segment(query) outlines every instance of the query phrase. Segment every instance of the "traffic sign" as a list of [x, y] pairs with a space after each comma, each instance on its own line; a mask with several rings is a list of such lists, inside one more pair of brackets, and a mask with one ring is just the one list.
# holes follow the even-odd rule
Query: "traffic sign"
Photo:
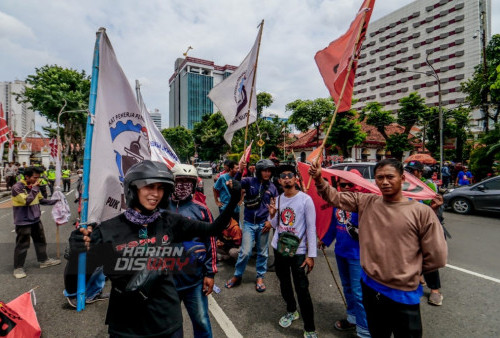
[[261, 138], [257, 143], [257, 145], [260, 147], [262, 147], [266, 144], [265, 143]]

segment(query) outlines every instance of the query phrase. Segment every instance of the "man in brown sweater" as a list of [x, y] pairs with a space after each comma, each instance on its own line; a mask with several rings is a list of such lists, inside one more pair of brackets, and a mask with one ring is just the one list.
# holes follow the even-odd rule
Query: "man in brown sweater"
[[447, 247], [442, 228], [437, 217], [431, 208], [416, 201], [410, 200], [402, 195], [402, 184], [405, 178], [402, 163], [393, 159], [384, 159], [375, 166], [375, 182], [381, 191], [382, 195], [342, 192], [338, 192], [321, 178], [321, 168], [313, 164], [308, 172], [315, 180], [318, 193], [327, 202], [346, 211], [357, 212], [359, 216], [359, 235], [362, 275], [363, 304], [366, 311], [369, 330], [372, 337], [390, 337], [393, 333], [395, 338], [402, 337], [422, 337], [422, 328], [419, 303], [423, 292], [419, 282], [421, 273], [433, 271], [446, 265]]

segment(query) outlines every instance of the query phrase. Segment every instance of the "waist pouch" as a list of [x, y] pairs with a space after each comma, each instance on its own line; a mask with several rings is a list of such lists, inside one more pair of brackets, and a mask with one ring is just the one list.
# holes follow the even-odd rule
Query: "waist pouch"
[[124, 291], [133, 294], [138, 298], [145, 301], [150, 297], [153, 287], [162, 275], [166, 275], [167, 271], [163, 269], [148, 269], [146, 266], [143, 270], [137, 271], [127, 284]]
[[279, 236], [277, 244], [277, 251], [281, 256], [286, 257], [293, 257], [296, 253], [301, 241], [299, 237], [294, 234], [290, 232], [282, 232]]

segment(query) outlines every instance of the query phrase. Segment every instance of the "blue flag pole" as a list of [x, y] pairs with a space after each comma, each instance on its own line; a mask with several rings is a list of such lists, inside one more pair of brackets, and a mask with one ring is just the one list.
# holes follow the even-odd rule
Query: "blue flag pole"
[[[90, 173], [92, 142], [94, 123], [95, 110], [97, 94], [99, 70], [99, 49], [101, 37], [105, 30], [106, 29], [101, 27], [96, 34], [96, 38], [93, 61], [90, 93], [89, 98], [89, 114], [87, 119], [85, 143], [84, 156], [83, 186], [82, 197], [82, 205], [80, 226], [85, 228], [87, 227], [89, 190]], [[77, 299], [77, 312], [81, 311], [85, 309], [86, 291], [86, 253], [80, 253], [78, 259]]]

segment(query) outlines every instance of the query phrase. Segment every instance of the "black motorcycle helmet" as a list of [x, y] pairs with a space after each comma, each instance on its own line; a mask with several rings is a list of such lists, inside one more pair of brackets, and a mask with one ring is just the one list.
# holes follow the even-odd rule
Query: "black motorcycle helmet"
[[160, 182], [165, 184], [165, 188], [164, 195], [158, 206], [158, 207], [163, 209], [167, 207], [170, 194], [172, 193], [174, 184], [174, 176], [170, 169], [163, 163], [149, 160], [145, 160], [132, 166], [127, 172], [124, 181], [124, 192], [126, 205], [130, 208], [135, 207], [142, 209], [137, 197], [137, 190], [149, 184]]
[[418, 161], [414, 160], [416, 161], [411, 161], [406, 165], [405, 170], [411, 173], [415, 170], [420, 171], [422, 172], [424, 169], [424, 164], [419, 161]]
[[264, 170], [270, 169], [273, 174], [274, 172], [275, 166], [273, 161], [272, 161], [268, 159], [260, 159], [256, 164], [256, 174], [257, 178], [261, 179], [261, 172]]

